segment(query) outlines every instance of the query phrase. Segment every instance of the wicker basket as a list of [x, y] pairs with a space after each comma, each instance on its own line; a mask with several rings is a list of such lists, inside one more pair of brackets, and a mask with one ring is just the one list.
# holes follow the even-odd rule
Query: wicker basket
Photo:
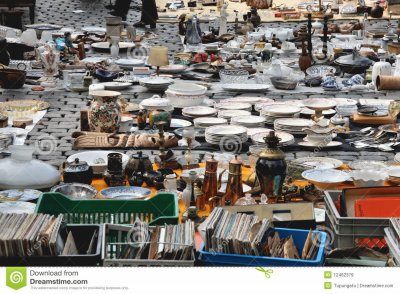
[[246, 0], [247, 5], [253, 8], [262, 9], [267, 9], [271, 7], [273, 2], [273, 0]]

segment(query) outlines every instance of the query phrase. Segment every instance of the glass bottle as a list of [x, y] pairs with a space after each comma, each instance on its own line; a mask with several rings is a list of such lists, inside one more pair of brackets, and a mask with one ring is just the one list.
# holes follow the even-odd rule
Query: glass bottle
[[186, 31], [186, 43], [190, 50], [195, 51], [196, 51], [197, 48], [202, 42], [198, 27], [198, 20], [196, 15], [192, 15], [194, 16], [192, 18], [188, 20], [187, 30]]
[[212, 155], [211, 158], [206, 161], [206, 165], [203, 185], [202, 188], [202, 198], [204, 199], [199, 200], [200, 204], [199, 207], [202, 207], [204, 202], [204, 205], [207, 201], [208, 202], [210, 198], [217, 196], [218, 187], [217, 176], [218, 161], [214, 159], [214, 155]]
[[282, 189], [283, 185], [287, 172], [287, 165], [285, 159], [285, 155], [278, 147], [279, 139], [272, 130], [266, 138], [265, 136], [265, 141], [268, 147], [263, 151], [261, 153], [256, 165], [256, 172], [261, 188], [261, 193], [267, 195], [269, 203], [277, 203], [278, 197], [282, 195]]
[[226, 192], [224, 196], [225, 200], [226, 205], [234, 205], [237, 201], [239, 198], [243, 197], [242, 171], [241, 169], [242, 163], [237, 159], [237, 155], [236, 154], [234, 159], [230, 161], [229, 166], [229, 175], [226, 190]]

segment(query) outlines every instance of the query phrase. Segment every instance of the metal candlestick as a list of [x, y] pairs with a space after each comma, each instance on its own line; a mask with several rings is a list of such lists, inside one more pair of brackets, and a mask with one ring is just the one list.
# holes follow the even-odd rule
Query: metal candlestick
[[308, 40], [307, 44], [308, 50], [309, 55], [312, 56], [312, 16], [310, 12], [308, 15], [308, 22], [307, 26], [308, 32]]
[[325, 60], [326, 59], [328, 50], [327, 49], [327, 41], [328, 25], [328, 18], [326, 15], [324, 18], [323, 35], [323, 47], [322, 51], [324, 55]]
[[155, 124], [159, 131], [159, 153], [160, 163], [160, 167], [162, 170], [165, 166], [165, 160], [166, 156], [165, 149], [164, 127], [166, 126], [167, 122], [163, 121], [159, 121], [155, 123]]

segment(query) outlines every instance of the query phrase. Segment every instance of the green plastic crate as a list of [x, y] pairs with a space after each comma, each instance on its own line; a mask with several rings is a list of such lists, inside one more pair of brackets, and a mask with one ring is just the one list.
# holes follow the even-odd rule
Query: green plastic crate
[[43, 193], [37, 203], [36, 212], [56, 215], [63, 214], [67, 223], [74, 224], [100, 224], [104, 223], [125, 224], [129, 224], [133, 223], [137, 217], [151, 225], [178, 224], [179, 210], [177, 196], [173, 193], [162, 192], [149, 199], [141, 200], [110, 200], [96, 199], [82, 200], [72, 199], [60, 193]]

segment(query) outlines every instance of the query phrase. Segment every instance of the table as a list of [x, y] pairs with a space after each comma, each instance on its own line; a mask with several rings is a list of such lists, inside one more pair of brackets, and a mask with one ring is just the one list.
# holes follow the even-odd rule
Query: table
[[36, 0], [0, 0], [0, 7], [7, 7], [11, 10], [12, 10], [16, 7], [29, 7], [29, 12], [31, 23], [34, 23], [35, 13]]

